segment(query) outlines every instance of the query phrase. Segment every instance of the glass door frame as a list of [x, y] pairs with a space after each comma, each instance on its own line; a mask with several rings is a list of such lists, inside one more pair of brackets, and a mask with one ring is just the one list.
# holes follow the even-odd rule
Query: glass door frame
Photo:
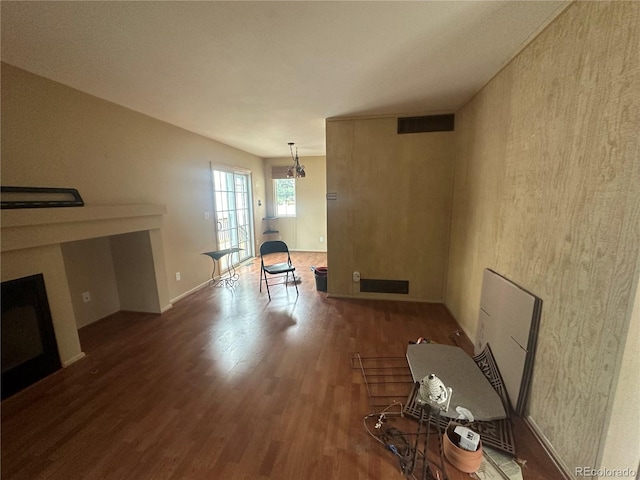
[[[236, 189], [236, 175], [243, 176], [246, 178], [247, 225], [249, 229], [247, 238], [244, 240], [245, 246], [241, 252], [223, 257], [220, 261], [220, 267], [221, 271], [227, 270], [230, 265], [237, 265], [255, 256], [255, 222], [253, 208], [252, 188], [253, 183], [251, 170], [229, 165], [219, 164], [210, 161], [210, 178], [212, 190], [212, 199], [215, 243], [217, 250], [240, 246], [240, 226], [238, 221], [237, 194], [246, 192], [238, 192]], [[217, 199], [222, 196], [216, 194], [221, 192], [216, 190], [215, 171], [233, 175], [233, 193], [232, 197], [233, 207], [225, 210], [218, 210], [223, 207]], [[231, 229], [235, 229], [236, 244], [223, 245], [220, 238], [220, 231], [219, 227], [220, 221], [219, 215], [221, 211], [227, 212], [233, 211], [235, 216]], [[224, 190], [224, 194], [229, 194], [231, 190]]]

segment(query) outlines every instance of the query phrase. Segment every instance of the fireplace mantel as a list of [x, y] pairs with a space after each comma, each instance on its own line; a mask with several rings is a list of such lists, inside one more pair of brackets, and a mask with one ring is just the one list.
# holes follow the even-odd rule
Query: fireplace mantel
[[1, 252], [55, 244], [145, 230], [160, 229], [162, 222], [162, 215], [166, 213], [166, 206], [162, 205], [145, 204], [141, 205], [100, 205], [79, 207], [3, 210], [1, 218]]
[[167, 213], [165, 205], [101, 205], [78, 207], [2, 210], [0, 219], [2, 268], [0, 272], [3, 282], [39, 273], [43, 274], [61, 362], [64, 367], [83, 357], [77, 331], [76, 319], [65, 264], [63, 245], [67, 243], [106, 237], [110, 239], [111, 250], [108, 254], [120, 260], [119, 264], [128, 269], [117, 278], [121, 309], [125, 310], [161, 313], [172, 307], [169, 298], [162, 238], [162, 216]]

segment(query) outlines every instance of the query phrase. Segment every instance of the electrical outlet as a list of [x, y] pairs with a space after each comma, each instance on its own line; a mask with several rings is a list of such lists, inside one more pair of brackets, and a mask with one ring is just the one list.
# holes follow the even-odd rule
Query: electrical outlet
[[89, 291], [87, 291], [82, 293], [83, 302], [86, 303], [90, 302], [91, 300], [91, 295]]
[[176, 280], [176, 281], [180, 281], [181, 279], [181, 274], [180, 272], [176, 272], [175, 276]]
[[209, 211], [205, 211], [204, 214], [204, 219], [208, 219], [210, 218], [210, 214]]
[[321, 243], [322, 242], [324, 241], [324, 237], [322, 236], [321, 235], [319, 239]]
[[360, 272], [356, 271], [354, 271], [352, 275], [353, 282], [359, 282], [361, 277], [360, 276]]

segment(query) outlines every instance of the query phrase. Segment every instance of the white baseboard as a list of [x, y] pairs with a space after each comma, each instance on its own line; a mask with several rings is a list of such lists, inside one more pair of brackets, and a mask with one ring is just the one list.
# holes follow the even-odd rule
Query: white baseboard
[[170, 303], [172, 307], [174, 303], [175, 303], [179, 301], [207, 286], [208, 286], [211, 280], [208, 280], [203, 283], [187, 291], [172, 299], [170, 299]]
[[566, 480], [571, 480], [576, 477], [570, 473], [570, 470], [567, 466], [561, 459], [554, 447], [531, 416], [527, 414], [525, 421], [554, 463], [562, 473]]
[[466, 328], [462, 325], [456, 320], [456, 321], [469, 340], [471, 341], [473, 346], [474, 346], [474, 354], [476, 354], [475, 350], [476, 346], [476, 338], [470, 334], [470, 333], [467, 328]]
[[160, 312], [161, 314], [164, 313], [169, 310], [173, 308], [173, 304], [171, 303], [170, 302], [167, 306], [163, 307], [162, 307]]
[[80, 352], [80, 353], [76, 355], [70, 359], [66, 361], [62, 362], [62, 367], [64, 367], [65, 368], [79, 360], [85, 357], [87, 355], [83, 352]]

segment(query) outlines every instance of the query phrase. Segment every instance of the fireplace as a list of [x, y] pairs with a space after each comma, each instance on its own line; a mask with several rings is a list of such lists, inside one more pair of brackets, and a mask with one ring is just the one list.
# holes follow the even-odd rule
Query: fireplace
[[61, 364], [44, 282], [42, 273], [26, 277], [2, 282], [1, 287], [1, 372], [2, 400], [34, 383], [61, 368]]
[[126, 273], [124, 281], [116, 285], [134, 301], [145, 300], [142, 305], [120, 300], [120, 309], [161, 313], [171, 308], [168, 289], [162, 239], [162, 215], [166, 213], [165, 205], [95, 205], [78, 208], [36, 208], [3, 210], [0, 228], [0, 258], [2, 265], [0, 273], [2, 282], [40, 274], [46, 279], [46, 292], [50, 314], [53, 324], [60, 364], [65, 367], [84, 357], [77, 332], [78, 326], [73, 302], [80, 294], [88, 289], [83, 283], [70, 285], [67, 270], [64, 245], [85, 240], [107, 238], [116, 245], [112, 250], [113, 260], [124, 259], [122, 263], [135, 275]]

